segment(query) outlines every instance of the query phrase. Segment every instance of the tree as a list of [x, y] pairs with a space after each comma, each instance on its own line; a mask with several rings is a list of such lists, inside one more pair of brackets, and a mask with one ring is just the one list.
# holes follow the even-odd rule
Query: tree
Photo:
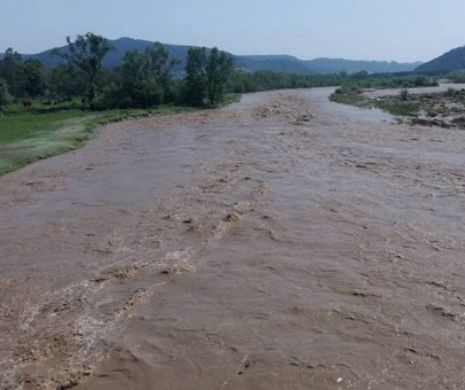
[[231, 56], [225, 52], [220, 51], [216, 48], [213, 48], [210, 53], [207, 64], [206, 71], [207, 81], [206, 85], [207, 93], [207, 99], [210, 106], [215, 106], [223, 97], [225, 87], [233, 71], [233, 61]]
[[102, 63], [104, 58], [108, 52], [114, 49], [112, 45], [103, 37], [92, 33], [88, 33], [84, 35], [78, 35], [74, 43], [69, 36], [66, 38], [68, 45], [68, 50], [64, 52], [55, 49], [52, 54], [60, 56], [67, 61], [70, 66], [76, 67], [83, 71], [86, 77], [86, 98], [89, 103], [94, 99], [99, 88], [99, 80], [102, 74]]
[[155, 79], [158, 85], [162, 88], [165, 95], [165, 98], [169, 91], [170, 75], [174, 66], [178, 65], [180, 61], [176, 59], [170, 58], [170, 54], [168, 50], [159, 42], [155, 42], [154, 45], [146, 49], [145, 52], [148, 57], [151, 76]]
[[8, 48], [5, 53], [4, 57], [2, 61], [0, 61], [0, 78], [3, 78], [8, 84], [10, 93], [17, 97], [21, 96], [23, 92], [22, 89], [23, 82], [22, 67], [22, 60], [21, 55], [16, 52], [11, 48]]
[[144, 52], [136, 50], [126, 53], [121, 66], [117, 71], [117, 76], [113, 85], [107, 86], [104, 97], [97, 102], [96, 108], [102, 108], [115, 106], [120, 107], [134, 107], [145, 108], [154, 106], [164, 102], [170, 98], [171, 76], [172, 69], [179, 61], [171, 59], [169, 53], [164, 46], [156, 42], [153, 46], [148, 48]]
[[233, 64], [232, 57], [228, 54], [215, 48], [211, 50], [208, 56], [205, 48], [190, 48], [188, 52], [186, 68], [186, 77], [185, 81], [186, 89], [186, 101], [191, 104], [197, 106], [207, 104], [212, 107], [218, 104], [223, 97], [226, 84], [231, 76], [233, 71]]
[[69, 98], [75, 96], [84, 96], [86, 93], [86, 76], [81, 69], [66, 64], [61, 64], [54, 68], [48, 72], [48, 84], [51, 95], [56, 98]]
[[197, 107], [203, 105], [206, 95], [206, 87], [207, 81], [206, 70], [207, 56], [205, 48], [190, 48], [187, 55], [185, 87], [186, 88], [185, 97], [186, 102]]
[[9, 101], [9, 97], [8, 86], [5, 80], [0, 78], [0, 117], [2, 114], [2, 109]]
[[30, 97], [36, 97], [44, 94], [45, 90], [45, 72], [43, 66], [41, 62], [37, 60], [30, 59], [25, 62], [22, 70], [23, 74], [23, 88], [25, 93]]
[[153, 76], [150, 56], [146, 52], [136, 51], [131, 51], [125, 55], [121, 69], [121, 81], [119, 91], [119, 106], [142, 107], [149, 107], [161, 103], [163, 96], [163, 91], [160, 85], [157, 84], [156, 80]]

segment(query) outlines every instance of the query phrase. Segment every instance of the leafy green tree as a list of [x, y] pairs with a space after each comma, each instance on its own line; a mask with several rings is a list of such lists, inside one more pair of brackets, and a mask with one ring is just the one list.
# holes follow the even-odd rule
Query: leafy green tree
[[9, 92], [16, 97], [20, 97], [23, 92], [22, 87], [23, 83], [22, 64], [22, 60], [21, 55], [16, 52], [11, 48], [8, 48], [5, 53], [4, 57], [2, 61], [0, 61], [0, 78], [3, 78], [7, 83], [9, 87]]
[[179, 62], [171, 59], [169, 53], [163, 45], [157, 42], [153, 46], [148, 48], [144, 51], [133, 51], [126, 53], [113, 84], [108, 83], [104, 97], [98, 101], [98, 108], [102, 108], [115, 106], [120, 107], [138, 107], [142, 108], [151, 107], [167, 101], [173, 97], [169, 95], [172, 83], [171, 76], [172, 68]]
[[206, 68], [206, 81], [207, 98], [209, 106], [215, 106], [223, 98], [225, 87], [233, 71], [233, 61], [231, 56], [225, 52], [221, 51], [216, 48], [213, 48], [210, 53]]
[[160, 103], [163, 98], [163, 91], [162, 86], [158, 84], [156, 79], [153, 75], [152, 70], [151, 58], [146, 52], [132, 51], [125, 55], [121, 69], [121, 86], [119, 90], [119, 97], [120, 105], [134, 107], [149, 107]]
[[207, 76], [206, 71], [207, 57], [206, 48], [189, 48], [187, 56], [185, 86], [185, 99], [187, 103], [196, 106], [200, 106], [204, 104], [207, 92]]
[[43, 65], [40, 61], [31, 59], [26, 61], [25, 62], [22, 70], [23, 74], [23, 88], [25, 93], [30, 97], [36, 97], [44, 94], [46, 87], [45, 73]]
[[228, 54], [214, 47], [207, 56], [206, 48], [190, 48], [188, 52], [186, 68], [185, 89], [185, 98], [186, 102], [195, 106], [200, 106], [206, 104], [210, 106], [214, 106], [220, 102], [224, 95], [225, 89], [233, 70], [233, 64], [232, 57]]
[[48, 76], [48, 86], [51, 96], [55, 98], [70, 98], [74, 96], [84, 96], [86, 93], [86, 76], [81, 69], [66, 64], [62, 64], [49, 71]]
[[2, 115], [3, 109], [3, 108], [9, 101], [10, 96], [8, 90], [8, 86], [5, 80], [0, 78], [0, 116]]
[[176, 59], [170, 58], [170, 54], [166, 47], [159, 42], [155, 42], [153, 46], [147, 48], [145, 52], [148, 57], [149, 61], [150, 72], [151, 76], [155, 79], [160, 88], [162, 88], [166, 97], [169, 91], [171, 78], [171, 73], [174, 67], [180, 63], [180, 61]]
[[63, 52], [54, 49], [53, 54], [61, 57], [67, 61], [70, 66], [74, 66], [81, 70], [86, 76], [86, 98], [89, 103], [94, 99], [100, 86], [99, 82], [102, 75], [102, 63], [104, 58], [108, 52], [114, 49], [112, 45], [102, 36], [91, 33], [83, 35], [78, 35], [74, 42], [68, 37], [66, 38], [68, 45], [67, 51]]

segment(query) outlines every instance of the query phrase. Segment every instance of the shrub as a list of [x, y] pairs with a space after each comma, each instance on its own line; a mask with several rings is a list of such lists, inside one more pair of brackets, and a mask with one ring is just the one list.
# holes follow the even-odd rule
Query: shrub
[[409, 100], [409, 93], [407, 89], [403, 89], [400, 93], [400, 99], [401, 101], [405, 101]]

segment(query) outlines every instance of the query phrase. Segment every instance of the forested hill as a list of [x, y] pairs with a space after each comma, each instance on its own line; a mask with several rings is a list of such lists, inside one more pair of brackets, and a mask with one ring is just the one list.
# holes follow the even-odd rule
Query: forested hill
[[359, 72], [363, 70], [369, 73], [390, 73], [409, 72], [421, 64], [421, 62], [409, 63], [400, 63], [393, 61], [389, 62], [387, 61], [360, 61], [341, 59], [318, 58], [307, 62], [314, 72], [321, 73], [336, 73], [342, 70], [350, 74]]
[[461, 70], [465, 70], [465, 46], [453, 49], [446, 53], [436, 58], [431, 61], [421, 65], [415, 71], [419, 73], [432, 74], [446, 74], [454, 71]]
[[[315, 73], [326, 74], [343, 72], [352, 73], [356, 73], [363, 70], [372, 73], [387, 73], [406, 72], [414, 70], [420, 63], [404, 63], [376, 61], [354, 61], [342, 59], [333, 59], [321, 58], [309, 61], [301, 60], [295, 57], [287, 55], [251, 55], [245, 56], [233, 55], [234, 62], [237, 68], [249, 71], [264, 70], [268, 70], [279, 72], [302, 74], [308, 74]], [[126, 52], [133, 50], [142, 50], [154, 43], [150, 41], [127, 38], [122, 38], [109, 41], [116, 48], [106, 56], [104, 60], [104, 66], [113, 68], [119, 65]], [[187, 56], [187, 52], [190, 46], [165, 44], [172, 57], [179, 59], [181, 62], [175, 70], [181, 71], [184, 67]], [[60, 62], [60, 58], [51, 55], [51, 49], [41, 53], [30, 55], [23, 55], [24, 60], [31, 58], [40, 60], [46, 67], [52, 67]], [[61, 50], [65, 50], [64, 46]]]

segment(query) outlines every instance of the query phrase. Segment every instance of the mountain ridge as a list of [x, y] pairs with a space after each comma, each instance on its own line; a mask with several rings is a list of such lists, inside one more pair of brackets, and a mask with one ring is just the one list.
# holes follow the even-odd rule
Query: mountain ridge
[[428, 62], [421, 65], [415, 69], [415, 72], [429, 74], [446, 74], [451, 72], [465, 69], [465, 46], [461, 46], [450, 50]]
[[[268, 70], [278, 72], [304, 74], [324, 74], [345, 72], [352, 73], [363, 71], [370, 73], [388, 73], [409, 72], [417, 68], [420, 62], [406, 63], [401, 63], [393, 61], [369, 61], [327, 58], [322, 57], [311, 60], [303, 60], [291, 55], [232, 55], [237, 68], [247, 71]], [[104, 67], [114, 68], [119, 65], [126, 52], [132, 50], [143, 50], [154, 43], [153, 41], [124, 37], [109, 41], [116, 49], [108, 54], [104, 60]], [[175, 70], [180, 71], [184, 68], [189, 48], [198, 46], [167, 44], [163, 43], [173, 57], [182, 61]], [[52, 48], [36, 54], [22, 54], [24, 59], [38, 59], [47, 67], [54, 67], [63, 61], [59, 57], [51, 55]], [[66, 46], [61, 46], [59, 50], [66, 50]]]

